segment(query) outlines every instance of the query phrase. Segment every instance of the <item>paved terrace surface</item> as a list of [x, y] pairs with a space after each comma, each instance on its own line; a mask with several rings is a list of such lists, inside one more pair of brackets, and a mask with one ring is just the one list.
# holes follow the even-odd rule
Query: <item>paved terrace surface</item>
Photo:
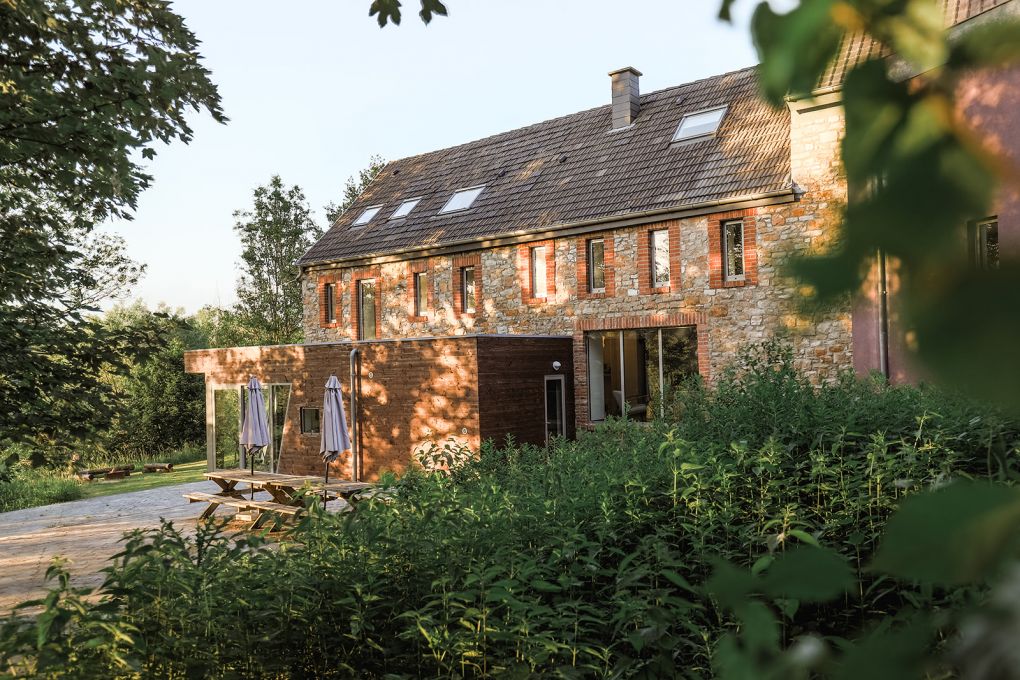
[[[181, 495], [193, 491], [215, 492], [215, 486], [207, 481], [197, 482], [0, 513], [0, 613], [6, 613], [20, 602], [42, 596], [46, 592], [45, 573], [54, 555], [61, 555], [69, 559], [74, 586], [97, 586], [103, 581], [99, 570], [106, 566], [109, 558], [121, 549], [119, 541], [124, 533], [136, 528], [159, 527], [161, 517], [172, 521], [187, 530], [194, 531], [196, 519], [206, 506], [202, 503], [189, 504]], [[219, 513], [230, 514], [230, 509], [220, 507]]]

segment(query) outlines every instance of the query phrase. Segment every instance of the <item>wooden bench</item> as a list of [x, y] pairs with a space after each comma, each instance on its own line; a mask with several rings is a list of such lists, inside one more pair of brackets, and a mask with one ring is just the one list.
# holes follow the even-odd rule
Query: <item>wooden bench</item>
[[[256, 530], [275, 517], [286, 517], [293, 518], [306, 510], [303, 506], [286, 505], [269, 501], [256, 501], [228, 496], [201, 492], [193, 492], [182, 495], [191, 502], [209, 502], [209, 506], [198, 519], [204, 519], [212, 515], [218, 506], [222, 505], [242, 511], [257, 510], [259, 514], [250, 528]], [[280, 521], [275, 521], [274, 528], [278, 525]]]

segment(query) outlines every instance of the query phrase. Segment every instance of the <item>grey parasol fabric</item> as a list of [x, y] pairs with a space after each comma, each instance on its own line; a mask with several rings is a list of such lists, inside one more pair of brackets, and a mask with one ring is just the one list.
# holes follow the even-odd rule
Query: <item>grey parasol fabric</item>
[[344, 408], [340, 382], [335, 375], [331, 375], [325, 388], [321, 428], [320, 453], [325, 464], [325, 476], [328, 483], [329, 464], [338, 459], [341, 453], [349, 449], [351, 445]]
[[[261, 385], [255, 376], [251, 376], [246, 388], [247, 396], [240, 438], [240, 443], [251, 463], [251, 473], [254, 474], [254, 459], [255, 453], [260, 451], [270, 444], [264, 396]], [[254, 486], [251, 493], [253, 498]]]

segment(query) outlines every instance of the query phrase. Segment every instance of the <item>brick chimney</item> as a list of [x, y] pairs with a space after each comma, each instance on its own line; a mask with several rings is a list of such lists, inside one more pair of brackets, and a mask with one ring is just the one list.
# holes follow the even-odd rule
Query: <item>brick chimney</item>
[[638, 115], [640, 108], [640, 101], [639, 78], [642, 74], [637, 69], [628, 66], [608, 73], [612, 80], [612, 128], [616, 129], [626, 127], [632, 124]]

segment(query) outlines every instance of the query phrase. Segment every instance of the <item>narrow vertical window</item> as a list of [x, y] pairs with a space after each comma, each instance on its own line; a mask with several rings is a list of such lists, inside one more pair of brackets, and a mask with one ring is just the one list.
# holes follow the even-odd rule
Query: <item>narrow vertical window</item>
[[469, 314], [475, 313], [475, 284], [475, 267], [464, 267], [461, 271], [461, 312]]
[[589, 293], [605, 292], [605, 273], [604, 250], [605, 246], [604, 239], [593, 239], [588, 242], [587, 250], [588, 282]]
[[336, 301], [335, 294], [336, 284], [332, 283], [327, 283], [324, 287], [324, 295], [325, 317], [326, 323], [336, 323]]
[[546, 246], [537, 246], [530, 249], [530, 270], [531, 296], [534, 298], [547, 298], [546, 260]]
[[377, 339], [376, 310], [375, 280], [360, 280], [358, 284], [358, 315], [359, 327], [358, 340], [370, 340]]
[[668, 229], [651, 231], [650, 246], [651, 250], [650, 259], [652, 266], [651, 277], [652, 287], [657, 288], [668, 287], [670, 283], [670, 258]]
[[744, 236], [742, 220], [735, 220], [722, 223], [722, 236], [724, 275], [725, 280], [742, 280], [744, 276]]
[[428, 291], [427, 272], [419, 272], [414, 274], [414, 315], [420, 317], [426, 314], [428, 307], [428, 300], [427, 293]]
[[999, 253], [998, 222], [996, 217], [986, 219], [972, 223], [971, 245], [972, 259], [975, 266], [980, 269], [999, 269]]

